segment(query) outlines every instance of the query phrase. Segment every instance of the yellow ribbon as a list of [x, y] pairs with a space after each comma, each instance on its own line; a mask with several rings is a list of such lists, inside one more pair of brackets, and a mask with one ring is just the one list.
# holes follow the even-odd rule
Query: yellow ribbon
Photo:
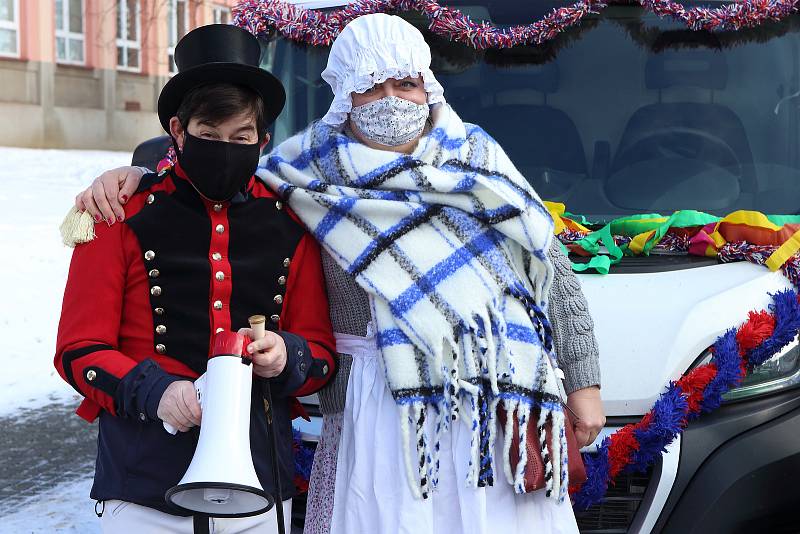
[[559, 203], [547, 201], [542, 201], [548, 210], [554, 222], [554, 235], [558, 235], [566, 228], [565, 224], [562, 220], [562, 216], [565, 211], [565, 206], [563, 203]]
[[776, 225], [769, 220], [765, 214], [757, 211], [739, 210], [727, 215], [716, 224], [715, 230], [719, 228], [720, 224], [725, 223], [740, 224], [750, 226], [763, 228], [775, 231], [779, 231], [781, 227]]
[[647, 242], [653, 237], [656, 232], [655, 230], [652, 230], [638, 234], [634, 237], [629, 244], [629, 250], [638, 255], [642, 253]]
[[764, 264], [772, 271], [777, 271], [788, 259], [796, 254], [800, 249], [800, 230], [798, 230], [777, 249], [773, 253]]

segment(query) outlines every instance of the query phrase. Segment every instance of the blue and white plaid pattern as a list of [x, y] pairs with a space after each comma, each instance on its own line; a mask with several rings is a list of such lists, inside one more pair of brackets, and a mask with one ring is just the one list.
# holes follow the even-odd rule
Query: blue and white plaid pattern
[[[553, 223], [544, 205], [501, 148], [487, 133], [477, 126], [463, 123], [448, 105], [433, 108], [434, 125], [410, 155], [372, 149], [343, 133], [341, 129], [319, 122], [284, 143], [260, 161], [258, 176], [281, 194], [337, 262], [370, 294], [382, 361], [390, 389], [401, 410], [401, 423], [411, 443], [409, 424], [414, 425], [416, 463], [409, 448], [406, 465], [415, 491], [423, 498], [438, 479], [438, 447], [440, 436], [460, 417], [465, 417], [473, 430], [472, 459], [467, 482], [472, 486], [492, 485], [495, 470], [492, 456], [498, 403], [524, 423], [536, 407], [541, 418], [561, 411], [556, 380], [549, 356], [552, 349], [546, 299], [553, 272], [546, 255], [552, 236]], [[526, 455], [523, 440], [517, 473], [512, 473], [506, 453], [506, 475], [520, 492]], [[560, 477], [554, 476], [557, 495]], [[426, 426], [429, 413], [436, 419]]]

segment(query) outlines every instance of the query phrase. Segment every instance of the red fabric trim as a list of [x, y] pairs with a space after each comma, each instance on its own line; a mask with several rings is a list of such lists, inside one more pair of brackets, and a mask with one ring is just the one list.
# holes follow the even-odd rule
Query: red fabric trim
[[284, 208], [291, 219], [299, 225], [307, 230], [309, 230], [308, 229], [302, 221], [295, 213], [294, 211], [290, 209], [287, 205], [284, 204]]
[[124, 206], [125, 214], [125, 218], [127, 219], [138, 213], [146, 204], [147, 197], [151, 194], [161, 192], [165, 192], [171, 195], [175, 190], [175, 185], [172, 176], [168, 174], [161, 182], [153, 184], [149, 189], [134, 194]]
[[98, 404], [93, 401], [89, 399], [84, 398], [76, 410], [76, 414], [88, 422], [91, 423], [98, 417], [102, 409]]
[[172, 168], [175, 174], [179, 177], [188, 181], [188, 177], [184, 170], [182, 168], [178, 161], [176, 159], [176, 161]]
[[262, 181], [256, 177], [253, 177], [250, 182], [248, 188], [251, 195], [255, 198], [260, 198], [279, 199], [278, 195]]
[[251, 195], [255, 198], [265, 198], [274, 199], [281, 202], [283, 204], [283, 208], [293, 221], [303, 228], [307, 228], [302, 221], [288, 206], [281, 198], [281, 197], [258, 178], [254, 177], [255, 182], [251, 182], [252, 185], [250, 191]]
[[[230, 302], [232, 291], [232, 270], [229, 259], [230, 224], [227, 215], [230, 203], [226, 202], [218, 203], [203, 199], [211, 222], [210, 228], [211, 236], [208, 257], [211, 267], [209, 312], [210, 324], [209, 356], [211, 356], [214, 336], [217, 330], [221, 328], [226, 331], [231, 330]], [[216, 301], [222, 301], [222, 310], [215, 309], [213, 305]], [[223, 272], [224, 280], [219, 282], [216, 278], [216, 272]], [[213, 260], [214, 253], [222, 254], [220, 260]], [[220, 224], [224, 229], [223, 233], [218, 233], [216, 229]], [[215, 211], [213, 206], [221, 206], [220, 211]]]
[[194, 379], [200, 376], [194, 371], [184, 363], [167, 355], [160, 355], [156, 354], [149, 357], [154, 361], [168, 374]]
[[306, 420], [307, 421], [311, 421], [310, 417], [305, 409], [299, 400], [295, 397], [291, 397], [289, 401], [289, 405], [290, 419], [292, 420], [298, 418], [298, 417]]

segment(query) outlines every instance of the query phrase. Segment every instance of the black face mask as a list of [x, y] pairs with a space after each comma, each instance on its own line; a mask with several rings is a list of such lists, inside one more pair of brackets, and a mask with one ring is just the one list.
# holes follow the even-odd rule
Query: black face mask
[[197, 138], [189, 134], [187, 130], [184, 130], [185, 138], [183, 149], [178, 151], [178, 161], [192, 184], [202, 196], [213, 201], [227, 201], [244, 188], [256, 170], [260, 154], [260, 144], [242, 144]]

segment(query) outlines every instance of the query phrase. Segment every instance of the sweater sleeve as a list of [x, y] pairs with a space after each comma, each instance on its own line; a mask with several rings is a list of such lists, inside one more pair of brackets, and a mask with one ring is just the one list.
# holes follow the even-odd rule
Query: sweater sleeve
[[548, 314], [553, 330], [554, 347], [559, 364], [565, 375], [565, 387], [567, 394], [583, 388], [600, 385], [599, 352], [592, 318], [589, 312], [587, 302], [581, 288], [580, 283], [571, 268], [570, 262], [564, 254], [557, 239], [553, 239], [548, 255], [554, 267], [554, 279], [549, 294], [549, 307]]

